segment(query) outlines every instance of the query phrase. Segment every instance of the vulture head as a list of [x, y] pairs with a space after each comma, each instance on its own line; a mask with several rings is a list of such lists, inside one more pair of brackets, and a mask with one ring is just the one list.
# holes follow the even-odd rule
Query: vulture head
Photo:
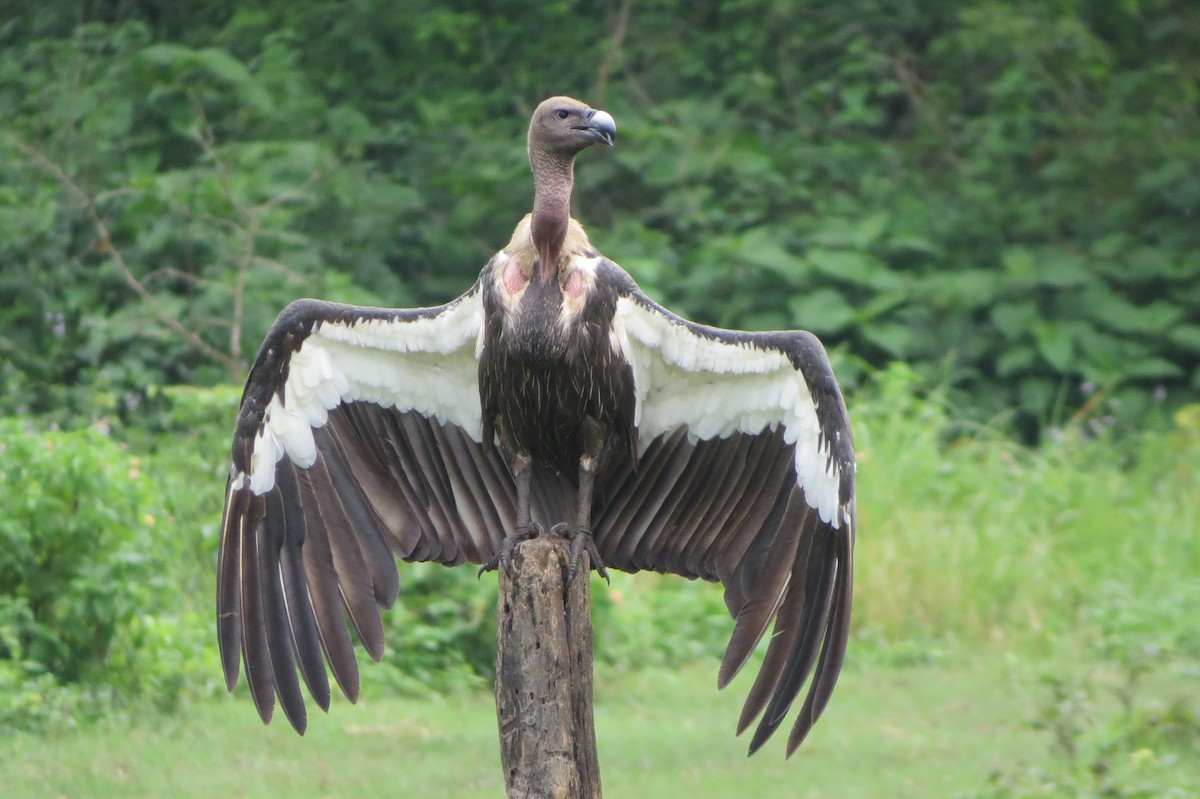
[[612, 146], [616, 136], [616, 127], [612, 116], [606, 112], [593, 109], [580, 101], [564, 96], [556, 96], [548, 99], [539, 104], [532, 117], [528, 137], [528, 149], [532, 160], [535, 154], [557, 155], [570, 158], [589, 146], [596, 143]]

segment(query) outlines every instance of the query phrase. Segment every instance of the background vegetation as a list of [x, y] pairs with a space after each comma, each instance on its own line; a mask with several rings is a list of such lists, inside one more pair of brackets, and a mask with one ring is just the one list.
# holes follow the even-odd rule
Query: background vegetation
[[[531, 203], [522, 132], [534, 104], [551, 93], [570, 93], [615, 114], [621, 137], [611, 153], [590, 152], [578, 170], [577, 210], [597, 244], [664, 302], [698, 321], [750, 328], [807, 327], [829, 343], [850, 398], [859, 442], [862, 528], [851, 680], [879, 713], [903, 712], [871, 685], [959, 686], [979, 713], [1041, 751], [1032, 761], [1004, 753], [956, 781], [981, 796], [1193, 795], [1200, 790], [1200, 710], [1193, 690], [1200, 672], [1200, 312], [1200, 7], [1189, 0], [726, 2], [338, 2], [78, 3], [8, 0], [0, 26], [0, 566], [0, 763], [28, 759], [47, 735], [109, 744], [112, 719], [210, 717], [220, 689], [211, 620], [213, 559], [229, 432], [246, 366], [279, 308], [299, 295], [401, 307], [443, 301], [463, 291]], [[384, 665], [364, 669], [367, 696], [481, 688], [491, 676], [494, 585], [461, 571], [406, 566]], [[639, 574], [594, 591], [599, 661], [633, 683], [701, 660], [711, 672], [730, 627], [713, 587]], [[0, 774], [0, 782], [46, 793], [46, 772]], [[1018, 685], [1015, 715], [984, 695], [997, 684]], [[855, 732], [880, 729], [866, 710]]]
[[121, 413], [155, 386], [238, 378], [278, 308], [300, 293], [404, 305], [445, 300], [463, 291], [529, 206], [530, 184], [521, 141], [528, 113], [548, 93], [573, 93], [615, 113], [622, 139], [610, 156], [590, 154], [580, 173], [579, 209], [599, 244], [656, 295], [700, 320], [753, 328], [807, 326], [845, 352], [844, 375], [900, 358], [949, 386], [978, 417], [1016, 410], [1025, 435], [1087, 401], [1084, 385], [1107, 387], [1120, 419], [1136, 420], [1160, 387], [1173, 404], [1200, 389], [1200, 284], [1196, 279], [1200, 227], [1192, 216], [1200, 200], [1200, 21], [1188, 0], [1021, 1], [699, 2], [523, 3], [353, 2], [67, 3], [9, 1], [13, 11], [0, 31], [0, 113], [9, 128], [0, 152], [0, 258], [4, 258], [1, 409], [60, 414]]

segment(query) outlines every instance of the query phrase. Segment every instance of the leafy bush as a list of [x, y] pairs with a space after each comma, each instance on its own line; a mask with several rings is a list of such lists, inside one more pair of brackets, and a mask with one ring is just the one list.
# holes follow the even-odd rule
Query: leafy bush
[[0, 594], [3, 598], [0, 650], [3, 659], [41, 664], [47, 672], [67, 681], [83, 679], [102, 666], [117, 628], [130, 620], [146, 598], [149, 561], [136, 547], [139, 529], [157, 523], [149, 509], [149, 483], [140, 471], [139, 460], [124, 453], [115, 443], [96, 430], [35, 434], [19, 420], [3, 420], [0, 431], [3, 450], [0, 504], [7, 510], [0, 524]]
[[[343, 299], [365, 300], [368, 296], [343, 273], [322, 263], [322, 219], [337, 228], [333, 248], [345, 247], [388, 226], [388, 220], [352, 208], [359, 203], [363, 167], [339, 164], [339, 148], [353, 146], [354, 119], [340, 125], [336, 141], [308, 135], [312, 97], [291, 64], [292, 49], [267, 46], [255, 73], [222, 49], [156, 43], [144, 22], [132, 21], [118, 26], [80, 25], [62, 38], [24, 39], [0, 65], [0, 101], [11, 124], [0, 144], [5, 189], [0, 191], [0, 257], [10, 266], [0, 273], [0, 378], [0, 412], [47, 414], [74, 425], [104, 416], [133, 419], [154, 386], [239, 379], [277, 311], [296, 296], [340, 294]], [[403, 297], [394, 280], [364, 259], [355, 264], [359, 283]], [[378, 199], [396, 214], [408, 206], [400, 191]], [[286, 118], [290, 136], [275, 135]]]
[[[1164, 391], [1169, 405], [1184, 404], [1200, 389], [1197, 273], [1200, 142], [1196, 110], [1200, 87], [1199, 6], [1180, 0], [923, 4], [908, 0], [808, 4], [802, 9], [769, 0], [572, 7], [537, 2], [454, 9], [440, 3], [357, 0], [342, 4], [216, 3], [185, 9], [152, 4], [23, 3], [0, 32], [0, 110], [10, 133], [0, 145], [0, 328], [0, 410], [22, 408], [86, 422], [99, 412], [120, 414], [152, 385], [237, 379], [277, 310], [300, 294], [395, 305], [445, 300], [463, 290], [529, 206], [530, 189], [521, 141], [526, 115], [541, 96], [565, 90], [612, 109], [623, 133], [612, 155], [590, 154], [577, 184], [580, 213], [598, 244], [658, 296], [700, 321], [753, 328], [806, 327], [823, 336], [843, 357], [839, 370], [849, 384], [896, 358], [911, 362], [927, 379], [946, 380], [958, 406], [979, 420], [1016, 408], [1021, 431], [1029, 438], [1100, 395], [1120, 404], [1108, 414], [1136, 426]], [[529, 29], [555, 48], [529, 47]]]
[[698, 662], [710, 662], [715, 670], [733, 629], [719, 586], [701, 581], [693, 581], [651, 573], [640, 573], [635, 575], [614, 575], [611, 588], [599, 582], [593, 586], [592, 597], [596, 661], [619, 671], [629, 671], [650, 667], [675, 667]]
[[[54, 683], [104, 682], [115, 676], [105, 666], [115, 639], [153, 595], [152, 554], [138, 548], [140, 531], [157, 523], [151, 511], [150, 484], [140, 470], [140, 463], [98, 430], [35, 433], [22, 420], [0, 419], [0, 506], [6, 510], [0, 520], [0, 660], [10, 681], [15, 673], [37, 679], [29, 685], [40, 695]], [[2, 694], [9, 697], [5, 712], [33, 712], [30, 696]]]
[[468, 565], [450, 570], [434, 563], [399, 564], [401, 588], [396, 604], [383, 615], [387, 644], [382, 665], [365, 664], [361, 672], [364, 680], [402, 692], [480, 688], [490, 684], [495, 671], [495, 653], [497, 582], [494, 574], [477, 580], [475, 569]]
[[[141, 701], [172, 710], [194, 696], [212, 693], [220, 683], [211, 618], [212, 558], [221, 491], [216, 475], [190, 468], [195, 452], [172, 440], [175, 468], [164, 470], [162, 459], [132, 454], [105, 430], [37, 431], [24, 419], [0, 419], [0, 608], [0, 685], [0, 728], [58, 726]], [[207, 534], [196, 518], [208, 516]], [[222, 456], [212, 452], [207, 460], [220, 464]]]

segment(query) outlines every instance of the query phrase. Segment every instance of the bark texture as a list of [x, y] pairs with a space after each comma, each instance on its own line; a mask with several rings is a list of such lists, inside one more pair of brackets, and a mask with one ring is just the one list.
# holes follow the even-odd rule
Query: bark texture
[[600, 799], [601, 793], [592, 706], [592, 630], [589, 595], [589, 567], [586, 556], [568, 593], [563, 592], [569, 557], [569, 544], [557, 538], [537, 538], [518, 545], [513, 553], [511, 579], [500, 567], [496, 699], [502, 761], [508, 799]]

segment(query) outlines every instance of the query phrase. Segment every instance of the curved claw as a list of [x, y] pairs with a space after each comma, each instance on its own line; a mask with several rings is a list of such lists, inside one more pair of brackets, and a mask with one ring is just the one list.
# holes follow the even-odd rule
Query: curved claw
[[[612, 584], [604, 565], [593, 536], [588, 529], [575, 530], [571, 536], [571, 552], [566, 583], [566, 587], [569, 588], [578, 572], [582, 555], [585, 550], [588, 554], [591, 566], [607, 583]], [[558, 527], [563, 525], [556, 525], [552, 532]]]
[[518, 528], [510, 535], [503, 538], [496, 554], [481, 566], [477, 573], [477, 579], [486, 572], [495, 570], [502, 565], [506, 574], [511, 576], [511, 555], [516, 545], [524, 541], [544, 535], [543, 527], [538, 522], [532, 522], [524, 528]]

